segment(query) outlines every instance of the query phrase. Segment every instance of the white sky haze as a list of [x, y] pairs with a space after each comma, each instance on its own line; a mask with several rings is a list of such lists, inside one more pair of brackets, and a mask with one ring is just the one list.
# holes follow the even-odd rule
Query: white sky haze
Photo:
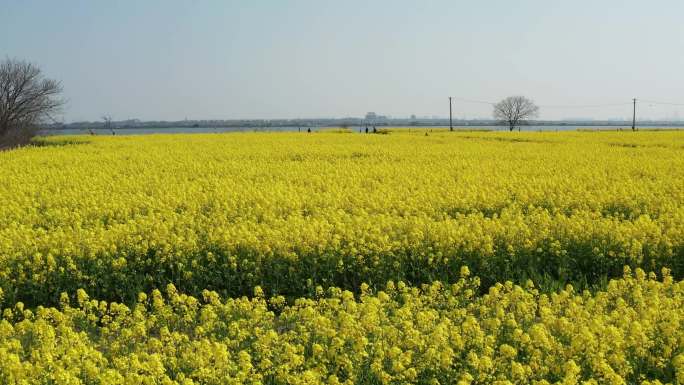
[[[512, 94], [526, 95], [541, 105], [541, 119], [631, 117], [631, 98], [684, 104], [684, 0], [643, 1], [617, 0], [593, 1], [329, 1], [319, 0], [297, 1], [35, 1], [3, 0], [0, 9], [0, 56], [33, 61], [49, 76], [62, 81], [68, 102], [64, 117], [65, 121], [96, 120], [108, 113], [116, 120], [135, 118], [148, 120], [339, 117], [364, 115], [368, 110], [397, 117], [448, 115], [448, 95], [493, 102]], [[641, 118], [684, 118], [684, 106], [643, 103], [638, 104]], [[490, 105], [454, 101], [455, 116], [470, 118], [491, 116]], [[605, 107], [551, 107], [614, 104], [625, 104]]]

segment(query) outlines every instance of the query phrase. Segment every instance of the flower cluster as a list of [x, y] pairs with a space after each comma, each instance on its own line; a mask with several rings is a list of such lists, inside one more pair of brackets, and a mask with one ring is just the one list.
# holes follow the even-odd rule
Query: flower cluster
[[249, 295], [254, 286], [261, 286], [266, 294], [293, 297], [312, 295], [316, 286], [357, 289], [364, 281], [376, 290], [389, 280], [420, 284], [434, 281], [453, 282], [461, 265], [467, 265], [489, 286], [509, 279], [519, 283], [530, 277], [543, 286], [550, 282], [572, 282], [584, 288], [621, 274], [622, 265], [654, 270], [669, 266], [675, 279], [684, 275], [684, 134], [678, 132], [600, 133], [577, 132], [567, 133], [434, 133], [396, 132], [382, 136], [334, 134], [252, 133], [43, 139], [43, 146], [0, 153], [0, 284], [6, 307], [23, 300], [29, 306], [57, 304], [59, 294], [83, 288], [99, 299], [131, 303], [137, 294], [172, 283], [180, 290], [198, 297], [205, 288], [226, 296]]
[[464, 268], [457, 283], [448, 285], [437, 282], [416, 287], [390, 282], [377, 293], [362, 285], [359, 296], [338, 288], [318, 289], [319, 296], [299, 299], [287, 306], [282, 297], [265, 298], [261, 289], [256, 287], [253, 297], [222, 300], [216, 292], [205, 291], [200, 299], [180, 293], [170, 284], [163, 293], [140, 294], [132, 306], [93, 300], [83, 291], [61, 296], [59, 309], [39, 307], [32, 312], [19, 303], [5, 310], [0, 321], [0, 381], [4, 384], [357, 384], [639, 384], [684, 383], [684, 282], [676, 282], [665, 269], [660, 280], [639, 270], [625, 269], [624, 278], [610, 281], [605, 291], [576, 293], [571, 286], [551, 294], [542, 294], [529, 282], [521, 287], [508, 282], [491, 286], [487, 295], [475, 296], [479, 282]]

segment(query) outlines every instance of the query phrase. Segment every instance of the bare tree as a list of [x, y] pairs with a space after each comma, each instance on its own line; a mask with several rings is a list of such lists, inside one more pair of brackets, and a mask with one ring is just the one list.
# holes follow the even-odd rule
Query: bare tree
[[6, 59], [0, 63], [0, 148], [23, 144], [29, 141], [38, 131], [40, 124], [55, 121], [54, 115], [60, 112], [65, 101], [59, 97], [62, 91], [61, 84], [55, 80], [44, 78], [39, 68], [34, 64], [24, 61], [12, 59]]
[[538, 116], [539, 108], [535, 105], [533, 101], [523, 96], [510, 96], [497, 103], [494, 106], [493, 116], [503, 124], [507, 124], [510, 131], [514, 131], [515, 127], [525, 123], [529, 119]]

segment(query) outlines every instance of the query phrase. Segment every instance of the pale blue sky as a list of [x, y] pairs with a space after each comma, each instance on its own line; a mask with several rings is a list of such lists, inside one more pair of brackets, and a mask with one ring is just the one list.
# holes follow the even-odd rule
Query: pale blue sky
[[[105, 113], [117, 119], [202, 119], [327, 117], [362, 116], [367, 110], [399, 117], [448, 115], [447, 95], [483, 100], [496, 100], [511, 94], [524, 94], [542, 105], [541, 118], [591, 117], [604, 118], [631, 116], [631, 105], [596, 108], [554, 108], [542, 106], [629, 103], [632, 97], [684, 104], [684, 0], [524, 1], [351, 1], [167, 1], [68, 1], [0, 0], [0, 56], [27, 59], [40, 65], [48, 76], [62, 80], [68, 102], [64, 120], [95, 120]], [[684, 117], [684, 107], [640, 104], [640, 117]], [[455, 102], [453, 111], [457, 117], [489, 117], [490, 106]]]

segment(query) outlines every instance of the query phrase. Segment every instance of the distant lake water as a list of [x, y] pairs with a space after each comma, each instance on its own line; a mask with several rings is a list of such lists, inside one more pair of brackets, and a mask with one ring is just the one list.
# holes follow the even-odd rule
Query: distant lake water
[[[309, 128], [314, 132], [324, 130], [332, 130], [336, 127], [293, 127], [285, 127], [172, 127], [156, 128], [152, 127], [140, 128], [124, 128], [114, 129], [115, 135], [173, 134], [204, 133], [249, 132], [305, 132]], [[587, 130], [604, 130], [608, 131], [625, 130], [631, 130], [631, 126], [579, 126], [559, 125], [557, 126], [523, 126], [520, 131], [564, 131]], [[54, 129], [41, 131], [41, 135], [90, 135], [91, 130], [85, 129]], [[508, 127], [500, 126], [455, 126], [454, 130], [480, 130], [507, 131]], [[393, 126], [392, 128], [421, 131], [435, 129], [441, 130], [448, 129], [448, 126], [411, 126], [401, 127]], [[112, 135], [111, 130], [98, 128], [91, 131], [96, 135]], [[675, 127], [651, 126], [641, 126], [638, 128], [649, 129], [679, 129]], [[365, 126], [350, 126], [351, 132], [365, 132]], [[387, 128], [384, 126], [377, 126], [378, 129]]]

